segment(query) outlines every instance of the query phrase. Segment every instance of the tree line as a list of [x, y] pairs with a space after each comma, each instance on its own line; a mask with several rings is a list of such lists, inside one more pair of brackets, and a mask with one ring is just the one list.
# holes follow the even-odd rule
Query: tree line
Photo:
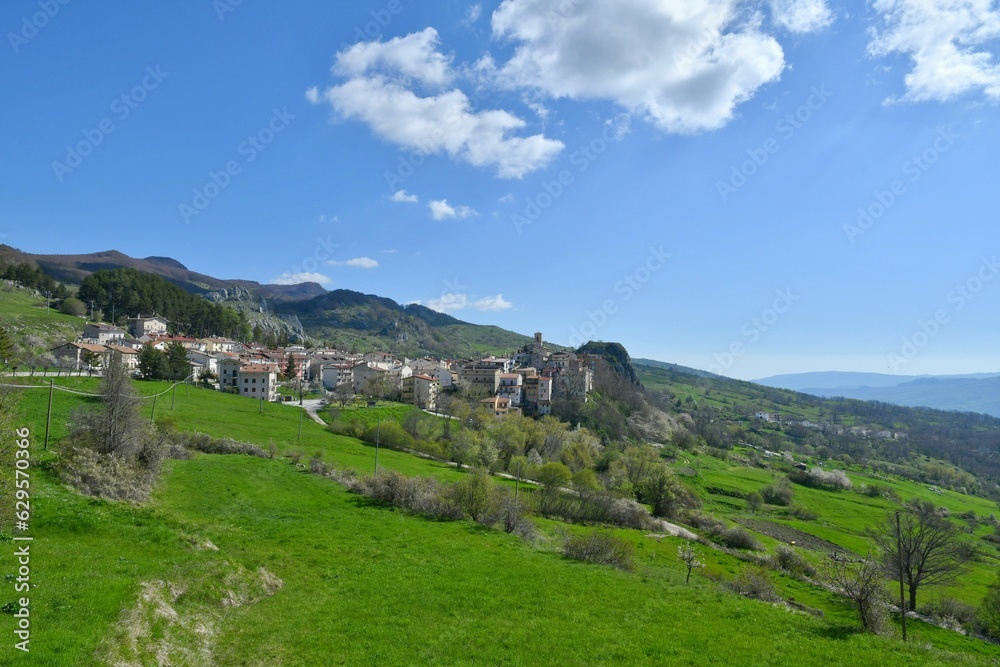
[[101, 269], [88, 276], [82, 281], [79, 291], [79, 298], [85, 302], [92, 302], [106, 314], [117, 320], [122, 316], [130, 316], [158, 314], [168, 319], [168, 330], [172, 333], [180, 333], [199, 337], [215, 335], [228, 337], [240, 341], [248, 341], [251, 336], [251, 328], [244, 314], [222, 305], [210, 302], [199, 296], [188, 292], [161, 277], [129, 268], [117, 268], [111, 270]]

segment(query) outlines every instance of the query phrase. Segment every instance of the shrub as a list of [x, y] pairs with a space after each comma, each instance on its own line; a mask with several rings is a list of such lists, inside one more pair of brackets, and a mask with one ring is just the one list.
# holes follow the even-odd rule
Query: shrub
[[492, 479], [484, 469], [475, 469], [468, 474], [460, 481], [451, 487], [448, 495], [451, 501], [478, 523], [491, 527], [500, 520], [500, 506], [496, 487]]
[[942, 625], [953, 630], [960, 630], [965, 627], [970, 627], [976, 624], [977, 618], [977, 608], [971, 605], [949, 597], [945, 597], [938, 600], [924, 605], [921, 610], [924, 615], [932, 617]]
[[760, 489], [760, 494], [765, 502], [772, 505], [787, 506], [791, 504], [794, 497], [794, 491], [789, 480], [785, 478], [774, 484], [768, 485]]
[[590, 563], [610, 565], [629, 572], [635, 568], [635, 550], [632, 544], [606, 531], [593, 531], [583, 535], [576, 535], [568, 537], [564, 543], [563, 552], [566, 557]]
[[184, 432], [172, 431], [169, 435], [169, 439], [172, 444], [186, 449], [209, 454], [239, 454], [263, 458], [272, 458], [271, 454], [256, 444], [235, 440], [231, 438], [215, 438], [206, 434], [197, 432]]
[[729, 585], [734, 592], [747, 597], [769, 602], [774, 602], [780, 600], [775, 589], [769, 572], [764, 568], [757, 566], [749, 566], [742, 569]]
[[816, 466], [807, 472], [799, 471], [794, 471], [789, 474], [789, 479], [794, 482], [811, 487], [831, 490], [852, 489], [852, 483], [845, 473], [841, 470], [832, 470], [828, 471]]
[[788, 546], [780, 545], [777, 549], [772, 561], [775, 567], [795, 575], [802, 575], [810, 577], [816, 575], [816, 568], [809, 563], [804, 557], [795, 550]]
[[817, 513], [811, 509], [801, 506], [791, 506], [788, 511], [789, 514], [803, 521], [812, 521], [819, 517]]
[[730, 527], [723, 521], [714, 517], [698, 512], [688, 512], [684, 517], [688, 525], [703, 531], [714, 541], [728, 547], [736, 549], [747, 549], [758, 550], [762, 548], [759, 542], [745, 529], [739, 526]]
[[762, 548], [759, 542], [745, 529], [739, 526], [735, 526], [714, 534], [713, 538], [724, 545], [736, 549], [741, 549], [758, 550]]
[[140, 502], [147, 499], [157, 478], [158, 468], [147, 468], [136, 464], [113, 454], [102, 454], [86, 447], [72, 447], [64, 451], [60, 466], [60, 478], [85, 494], [108, 499]]
[[764, 500], [759, 492], [753, 491], [746, 495], [746, 501], [747, 509], [752, 513], [756, 513], [764, 506]]
[[384, 503], [442, 520], [457, 520], [463, 518], [464, 514], [461, 509], [445, 496], [440, 483], [434, 478], [406, 477], [395, 471], [388, 471], [372, 477], [353, 480], [349, 488], [353, 492], [369, 497]]

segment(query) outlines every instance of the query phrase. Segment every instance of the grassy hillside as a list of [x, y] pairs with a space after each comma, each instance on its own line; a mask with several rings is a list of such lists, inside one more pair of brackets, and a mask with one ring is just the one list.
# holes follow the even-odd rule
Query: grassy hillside
[[17, 345], [23, 349], [34, 348], [34, 353], [39, 354], [61, 343], [74, 339], [83, 331], [85, 319], [60, 313], [52, 306], [47, 313], [45, 297], [30, 290], [5, 285], [0, 290], [0, 326], [8, 331]]
[[[691, 415], [697, 434], [711, 445], [727, 448], [735, 444], [749, 444], [777, 451], [788, 451], [807, 458], [815, 455], [836, 458], [844, 462], [877, 465], [929, 484], [959, 488], [1000, 499], [1000, 419], [988, 415], [906, 407], [851, 399], [828, 399], [726, 378], [694, 375], [682, 369], [637, 365], [641, 382], [673, 410]], [[778, 423], [753, 418], [758, 411], [781, 415]]]
[[[373, 664], [717, 664], [986, 665], [1000, 660], [1000, 648], [914, 621], [909, 643], [858, 634], [849, 606], [826, 591], [780, 574], [775, 582], [783, 597], [824, 612], [821, 617], [739, 597], [722, 589], [715, 579], [730, 578], [745, 565], [732, 556], [697, 546], [707, 568], [687, 586], [677, 557], [678, 539], [622, 529], [614, 532], [636, 545], [640, 567], [633, 573], [568, 561], [558, 553], [559, 533], [582, 528], [539, 519], [542, 538], [534, 544], [467, 522], [437, 522], [389, 509], [349, 493], [331, 480], [308, 474], [289, 460], [207, 455], [170, 462], [152, 501], [142, 507], [83, 498], [55, 481], [41, 448], [47, 391], [24, 391], [24, 419], [34, 434], [32, 533], [37, 556], [32, 562], [32, 653], [17, 656], [16, 665], [152, 664], [153, 647], [171, 656], [173, 664], [260, 665]], [[354, 439], [335, 436], [291, 406], [269, 404], [195, 388], [181, 387], [157, 399], [155, 419], [188, 429], [322, 455], [328, 462], [362, 471], [373, 469], [374, 449]], [[850, 549], [861, 549], [860, 528], [887, 508], [884, 501], [852, 492], [797, 491], [797, 500], [821, 516], [810, 523], [784, 517], [775, 509], [754, 518], [790, 525]], [[773, 472], [687, 452], [673, 464], [701, 492], [709, 510], [736, 520], [746, 514], [729, 492], [751, 489], [770, 480]], [[465, 474], [443, 464], [382, 449], [379, 465], [409, 474], [458, 479]], [[58, 392], [54, 405], [53, 438], [63, 437], [70, 412], [93, 399]], [[977, 603], [996, 558], [994, 553], [954, 592]], [[951, 493], [941, 499], [956, 511], [993, 512], [994, 504]], [[96, 380], [62, 378], [60, 385], [92, 391]], [[901, 495], [928, 494], [926, 489], [893, 479]], [[146, 396], [164, 390], [165, 383], [138, 383]], [[9, 641], [0, 648], [0, 664], [13, 660]], [[8, 555], [0, 557], [0, 572], [13, 571]], [[0, 591], [0, 604], [14, 596], [9, 586]]]

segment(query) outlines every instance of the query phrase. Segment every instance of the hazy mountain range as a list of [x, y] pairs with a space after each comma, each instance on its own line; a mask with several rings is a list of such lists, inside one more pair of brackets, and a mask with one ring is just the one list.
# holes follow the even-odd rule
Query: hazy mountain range
[[985, 373], [961, 375], [917, 376], [846, 372], [814, 372], [797, 374], [780, 375], [754, 380], [757, 384], [787, 389], [824, 397], [840, 397], [882, 401], [901, 405], [930, 407], [939, 409], [978, 412], [1000, 417], [1000, 373]]

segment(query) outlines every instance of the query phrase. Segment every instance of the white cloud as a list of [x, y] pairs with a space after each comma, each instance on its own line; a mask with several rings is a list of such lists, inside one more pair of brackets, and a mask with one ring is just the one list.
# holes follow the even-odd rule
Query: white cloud
[[330, 260], [325, 263], [327, 264], [337, 266], [345, 266], [355, 268], [370, 269], [377, 268], [379, 265], [378, 261], [367, 257], [359, 257], [342, 261]]
[[332, 223], [339, 222], [339, 217], [335, 215], [330, 216], [324, 215], [326, 214], [321, 214], [318, 219], [320, 223]]
[[[494, 72], [497, 81], [514, 89], [532, 88], [555, 98], [610, 99], [629, 110], [643, 115], [667, 132], [689, 133], [719, 128], [731, 119], [737, 105], [752, 97], [761, 86], [778, 79], [784, 67], [783, 51], [775, 38], [761, 31], [759, 14], [745, 12], [741, 0], [684, 1], [676, 0], [619, 0], [612, 2], [549, 0], [504, 0], [492, 16], [493, 36], [514, 42], [515, 54]], [[488, 73], [493, 66], [488, 58], [479, 62], [480, 69]]]
[[388, 254], [393, 255], [398, 253], [398, 249], [386, 249], [382, 251], [384, 254]]
[[[387, 42], [359, 43], [338, 54], [333, 73], [346, 77], [346, 81], [321, 93], [316, 89], [307, 90], [306, 96], [312, 103], [327, 101], [341, 118], [365, 122], [379, 138], [406, 149], [429, 155], [445, 154], [454, 159], [479, 167], [492, 167], [502, 178], [519, 178], [548, 164], [564, 147], [563, 143], [538, 134], [527, 136], [513, 136], [527, 125], [524, 120], [504, 110], [475, 110], [474, 105], [460, 89], [440, 90], [441, 86], [452, 79], [448, 60], [437, 51], [438, 40], [436, 31], [429, 29]], [[417, 94], [415, 82], [436, 87], [434, 92]]]
[[467, 206], [453, 206], [445, 199], [440, 200], [432, 200], [428, 204], [433, 220], [458, 219], [464, 219], [479, 215], [476, 210]]
[[997, 62], [996, 41], [1000, 36], [1000, 11], [993, 0], [875, 0], [872, 5], [883, 21], [883, 29], [874, 31], [868, 47], [870, 55], [878, 57], [898, 53], [911, 57], [913, 68], [905, 76], [906, 93], [900, 99], [913, 102], [936, 100], [945, 101], [966, 93], [978, 90], [992, 100], [1000, 99], [1000, 66]]
[[510, 309], [514, 304], [504, 299], [502, 294], [497, 294], [496, 296], [483, 298], [476, 301], [471, 306], [476, 310], [490, 312], [496, 312]]
[[465, 309], [468, 304], [468, 297], [464, 294], [443, 294], [438, 298], [428, 301], [427, 306], [433, 310], [444, 313], [450, 313]]
[[483, 312], [497, 312], [509, 309], [513, 307], [512, 303], [504, 299], [502, 293], [492, 297], [485, 297], [474, 301], [465, 293], [444, 293], [440, 297], [427, 302], [427, 307], [442, 313], [452, 313], [471, 308], [471, 309]]
[[409, 194], [404, 190], [398, 190], [391, 196], [390, 200], [394, 202], [407, 203], [417, 203], [419, 200], [418, 196]]
[[333, 69], [334, 74], [350, 78], [358, 77], [372, 71], [388, 71], [425, 84], [441, 87], [450, 82], [453, 77], [450, 66], [450, 58], [443, 55], [437, 49], [439, 44], [438, 33], [432, 28], [427, 28], [423, 31], [392, 39], [387, 42], [360, 42], [338, 53]]
[[481, 4], [474, 4], [469, 7], [463, 20], [463, 24], [470, 26], [478, 21], [482, 13], [482, 8]]
[[514, 197], [512, 193], [509, 193], [499, 198], [498, 201], [502, 203], [508, 203], [512, 201], [513, 201]]
[[834, 17], [825, 0], [769, 0], [773, 22], [792, 33], [803, 34], [819, 31], [829, 26], [833, 21]]
[[316, 282], [324, 285], [333, 283], [331, 278], [315, 272], [301, 272], [297, 273], [285, 272], [279, 276], [271, 280], [269, 284], [282, 285], [294, 285], [307, 282]]

